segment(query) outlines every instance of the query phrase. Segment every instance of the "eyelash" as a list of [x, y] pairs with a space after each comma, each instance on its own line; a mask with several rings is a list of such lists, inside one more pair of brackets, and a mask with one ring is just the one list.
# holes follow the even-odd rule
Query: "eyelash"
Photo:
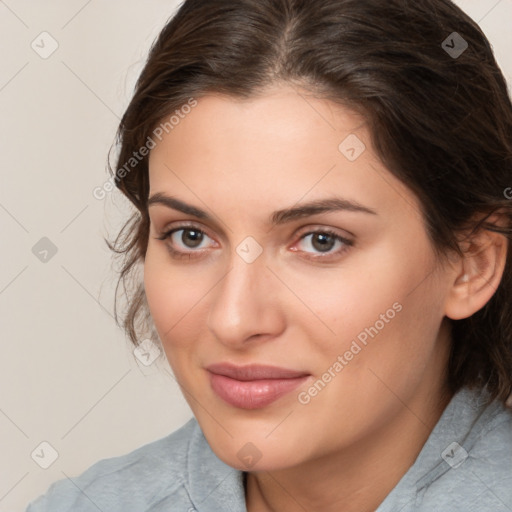
[[[343, 247], [337, 251], [333, 252], [321, 253], [317, 256], [304, 256], [306, 259], [315, 261], [331, 259], [335, 256], [339, 256], [351, 248], [354, 242], [341, 236], [332, 230], [325, 228], [309, 231], [300, 236], [300, 242], [309, 235], [322, 234], [330, 236], [336, 241], [343, 242]], [[161, 234], [161, 236], [155, 237], [157, 240], [164, 241], [168, 240], [175, 233], [181, 231], [194, 231], [207, 236], [210, 238], [206, 232], [199, 228], [193, 225], [182, 225], [171, 229]], [[200, 257], [201, 252], [205, 250], [192, 250], [188, 252], [180, 251], [175, 249], [167, 244], [167, 248], [170, 253], [172, 258], [180, 260], [183, 259], [189, 259], [189, 260]], [[307, 254], [312, 254], [304, 251], [301, 251]], [[192, 255], [195, 253], [199, 253], [199, 255]]]

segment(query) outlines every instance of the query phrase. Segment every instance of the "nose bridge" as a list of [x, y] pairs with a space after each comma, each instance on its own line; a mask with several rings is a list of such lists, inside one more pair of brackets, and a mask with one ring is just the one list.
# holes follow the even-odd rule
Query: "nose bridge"
[[248, 338], [257, 334], [268, 334], [277, 328], [277, 310], [273, 301], [275, 297], [268, 288], [272, 286], [271, 274], [266, 267], [266, 260], [261, 252], [256, 257], [250, 241], [246, 244], [242, 243], [232, 252], [229, 270], [217, 285], [213, 291], [208, 318], [208, 327], [221, 342], [235, 344], [242, 343]]

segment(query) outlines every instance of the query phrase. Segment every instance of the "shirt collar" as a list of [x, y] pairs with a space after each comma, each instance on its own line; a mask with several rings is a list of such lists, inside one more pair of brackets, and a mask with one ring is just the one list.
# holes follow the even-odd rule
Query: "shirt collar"
[[396, 504], [414, 500], [414, 496], [429, 486], [447, 472], [462, 465], [481, 434], [482, 429], [503, 411], [503, 406], [497, 401], [490, 401], [486, 389], [474, 390], [464, 387], [455, 394], [445, 409], [413, 464], [394, 488], [388, 495], [378, 508], [378, 512], [396, 509]]
[[188, 489], [191, 500], [197, 512], [216, 512], [220, 510], [227, 512], [246, 512], [244, 481], [244, 472], [228, 466], [215, 455], [205, 438], [196, 420], [194, 420], [194, 426], [189, 446], [187, 457]]

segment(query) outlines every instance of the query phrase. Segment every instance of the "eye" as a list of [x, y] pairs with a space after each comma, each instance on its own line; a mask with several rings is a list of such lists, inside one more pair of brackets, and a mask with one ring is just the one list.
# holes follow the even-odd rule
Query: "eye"
[[[168, 240], [167, 248], [169, 252], [174, 259], [189, 259], [200, 257], [211, 245], [216, 246], [216, 241], [212, 244], [208, 244], [208, 239], [213, 240], [203, 230], [191, 225], [180, 225], [163, 233], [156, 239], [164, 241]], [[353, 246], [353, 242], [331, 230], [323, 228], [314, 231], [310, 231], [302, 235], [297, 245], [303, 246], [297, 250], [294, 245], [290, 250], [309, 254], [304, 258], [314, 260], [327, 259], [331, 259], [339, 256]]]
[[[353, 245], [354, 242], [342, 236], [331, 230], [325, 228], [306, 233], [301, 238], [299, 242], [303, 248], [299, 250], [312, 255], [306, 258], [313, 259], [328, 258], [341, 255]], [[295, 252], [297, 249], [292, 248]], [[317, 251], [316, 256], [314, 251]], [[310, 251], [311, 248], [313, 252]]]
[[157, 237], [157, 239], [162, 241], [169, 240], [167, 247], [172, 256], [177, 259], [184, 258], [190, 258], [196, 257], [192, 254], [204, 252], [200, 249], [206, 249], [209, 245], [203, 243], [210, 238], [204, 231], [193, 226], [181, 226], [170, 230]]

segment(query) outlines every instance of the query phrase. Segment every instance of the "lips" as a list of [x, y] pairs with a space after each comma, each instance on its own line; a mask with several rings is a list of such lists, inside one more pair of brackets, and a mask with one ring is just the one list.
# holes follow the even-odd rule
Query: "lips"
[[255, 409], [262, 408], [272, 403], [293, 390], [306, 381], [311, 375], [305, 372], [283, 368], [259, 365], [239, 366], [224, 363], [210, 365], [206, 368], [210, 374], [210, 383], [213, 390], [224, 401], [235, 407], [245, 409]]

